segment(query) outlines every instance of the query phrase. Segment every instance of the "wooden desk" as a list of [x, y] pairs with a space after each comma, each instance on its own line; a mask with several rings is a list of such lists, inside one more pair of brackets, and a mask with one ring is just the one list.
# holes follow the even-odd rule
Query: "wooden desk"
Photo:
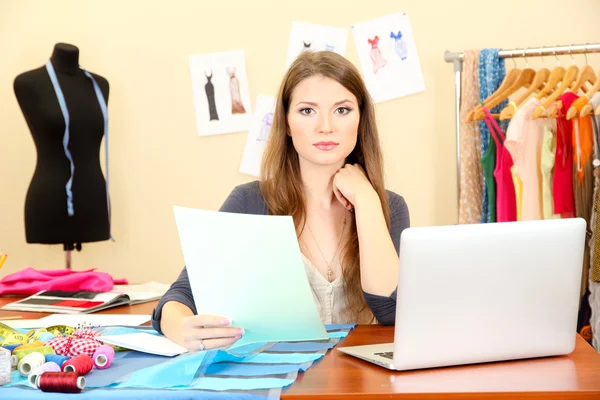
[[[299, 377], [296, 382], [283, 393], [282, 399], [298, 400], [303, 399], [402, 399], [406, 400], [509, 399], [563, 400], [578, 399], [600, 399], [600, 355], [578, 335], [576, 348], [572, 355], [530, 360], [444, 368], [406, 372], [393, 372], [343, 354], [334, 348], [320, 361]], [[359, 326], [343, 341], [343, 345], [357, 345], [393, 342], [393, 327]], [[121, 307], [105, 311], [101, 313], [136, 314], [149, 314], [156, 303], [152, 302], [129, 307]], [[0, 318], [11, 315], [21, 315], [25, 318], [39, 318], [48, 314], [36, 313], [21, 313], [0, 311]], [[14, 300], [0, 297], [0, 306]]]

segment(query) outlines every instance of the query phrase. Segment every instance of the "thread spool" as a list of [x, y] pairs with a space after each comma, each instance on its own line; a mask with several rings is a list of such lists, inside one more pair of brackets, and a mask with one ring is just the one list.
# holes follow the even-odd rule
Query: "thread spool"
[[28, 349], [43, 347], [44, 346], [44, 342], [38, 340], [25, 344], [23, 344], [15, 348], [13, 351], [18, 351]]
[[45, 359], [44, 355], [40, 353], [35, 352], [27, 355], [22, 359], [18, 363], [17, 368], [21, 376], [27, 377], [31, 371], [38, 367], [40, 367], [45, 363]]
[[61, 372], [61, 368], [57, 364], [53, 362], [46, 362], [41, 366], [31, 371], [28, 376], [28, 383], [34, 388], [38, 388], [36, 383], [37, 377], [43, 373], [48, 372]]
[[91, 357], [86, 354], [81, 354], [72, 358], [64, 363], [62, 369], [65, 372], [76, 372], [80, 375], [85, 375], [90, 372], [93, 367], [94, 363]]
[[69, 360], [69, 357], [60, 355], [52, 354], [46, 354], [45, 357], [46, 362], [53, 362], [55, 363], [62, 369], [64, 363]]
[[18, 347], [21, 345], [17, 344], [13, 344], [11, 345], [5, 345], [1, 346], [2, 348], [7, 350], [11, 353]]
[[54, 354], [54, 350], [48, 346], [41, 346], [43, 347], [32, 348], [28, 348], [20, 350], [14, 350], [12, 354], [12, 361], [13, 365], [17, 365], [19, 361], [29, 354], [34, 353], [40, 353], [44, 355], [50, 354]]
[[81, 376], [76, 372], [46, 372], [36, 377], [36, 386], [44, 392], [69, 393], [80, 393], [85, 387], [86, 382], [85, 377]]
[[44, 343], [45, 343], [56, 337], [55, 335], [49, 332], [44, 332], [39, 336], [38, 340]]
[[99, 369], [104, 369], [108, 368], [111, 364], [113, 359], [114, 359], [115, 353], [114, 349], [110, 346], [106, 345], [101, 345], [96, 351], [93, 356], [94, 366]]
[[11, 383], [12, 370], [11, 359], [11, 355], [9, 351], [3, 348], [0, 348], [0, 385]]

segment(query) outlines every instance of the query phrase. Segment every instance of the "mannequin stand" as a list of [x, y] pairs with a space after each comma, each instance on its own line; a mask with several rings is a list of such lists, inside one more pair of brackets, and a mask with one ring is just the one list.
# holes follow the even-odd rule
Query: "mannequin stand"
[[75, 250], [80, 251], [81, 251], [82, 247], [81, 243], [66, 243], [63, 245], [64, 249], [66, 258], [65, 261], [66, 266], [65, 264], [66, 269], [70, 270], [72, 269], [71, 262], [71, 251]]

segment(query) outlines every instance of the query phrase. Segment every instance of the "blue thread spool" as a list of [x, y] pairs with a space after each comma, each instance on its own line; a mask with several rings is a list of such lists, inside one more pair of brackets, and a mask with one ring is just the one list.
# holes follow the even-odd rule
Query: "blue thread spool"
[[63, 364], [71, 358], [68, 358], [70, 357], [53, 354], [49, 354], [45, 356], [46, 363], [47, 362], [53, 362], [59, 365], [60, 368], [62, 369]]
[[41, 334], [38, 339], [39, 340], [45, 343], [49, 341], [54, 338], [55, 338], [55, 335], [49, 332], [45, 332]]

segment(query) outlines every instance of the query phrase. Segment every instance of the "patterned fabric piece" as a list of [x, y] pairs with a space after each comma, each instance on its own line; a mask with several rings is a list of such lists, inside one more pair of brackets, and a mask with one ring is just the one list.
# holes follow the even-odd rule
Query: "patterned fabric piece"
[[[499, 49], [484, 49], [480, 51], [479, 64], [479, 75], [480, 99], [485, 100], [499, 88], [506, 74], [505, 64], [503, 60], [498, 57]], [[488, 153], [490, 158], [495, 159], [495, 143], [490, 140], [490, 132], [484, 121], [479, 121], [479, 128], [481, 139], [481, 152], [482, 156]], [[490, 202], [488, 190], [484, 179], [482, 175], [482, 184], [483, 188], [482, 195], [482, 215], [481, 222], [486, 222], [495, 221], [495, 207]], [[498, 105], [490, 111], [497, 114], [508, 105], [508, 100], [504, 100]], [[498, 121], [502, 131], [506, 132], [508, 125], [508, 120]]]
[[52, 347], [56, 354], [70, 357], [74, 357], [81, 354], [86, 354], [92, 357], [97, 349], [100, 347], [101, 343], [95, 340], [86, 338], [82, 339], [72, 335], [70, 336], [56, 337], [47, 342], [46, 345]]
[[479, 51], [469, 50], [464, 52], [463, 66], [461, 84], [460, 127], [460, 173], [459, 224], [470, 224], [479, 223], [482, 218], [482, 206], [483, 174], [480, 162], [481, 154], [481, 138], [478, 124], [465, 121], [469, 112], [475, 108], [479, 101]]

